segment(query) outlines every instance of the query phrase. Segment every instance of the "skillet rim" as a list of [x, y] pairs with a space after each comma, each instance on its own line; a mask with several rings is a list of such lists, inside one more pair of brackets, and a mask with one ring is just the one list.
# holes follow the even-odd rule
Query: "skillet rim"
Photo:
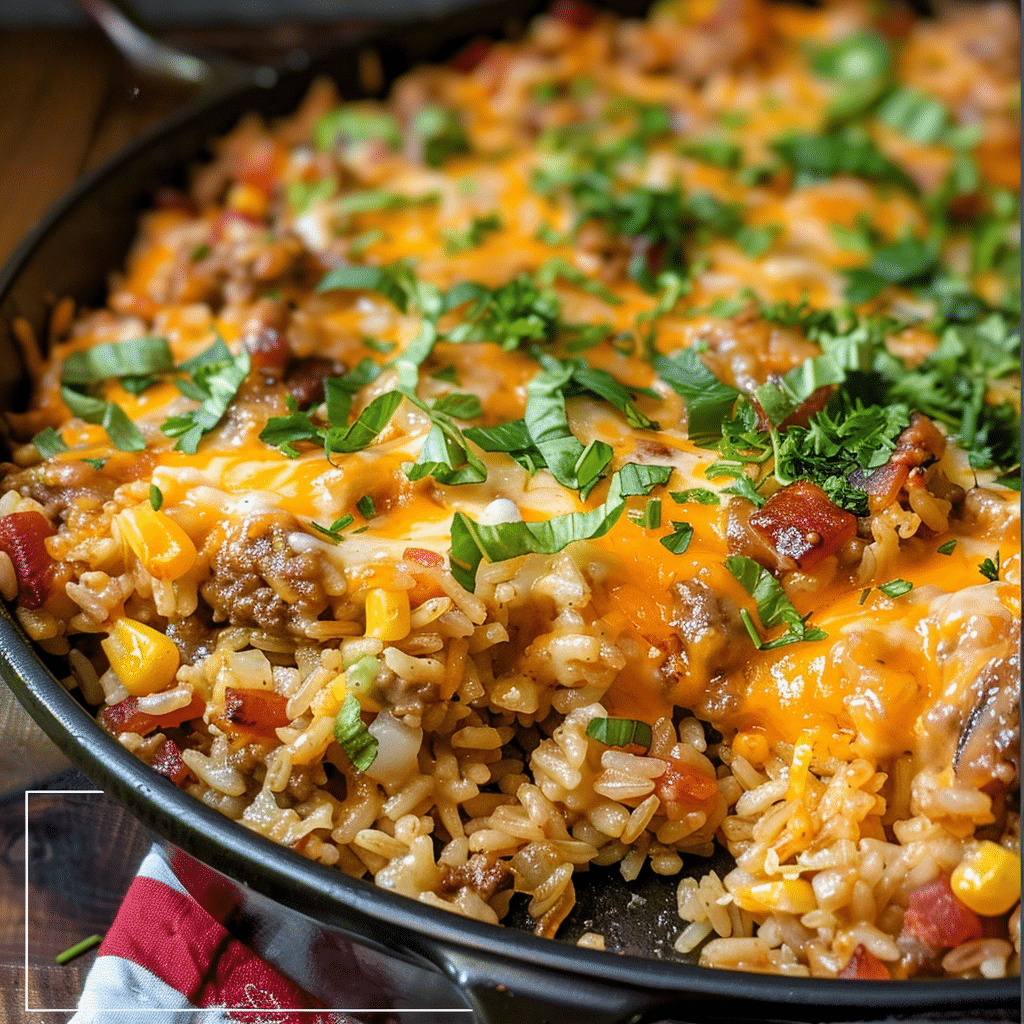
[[[0, 674], [30, 714], [76, 766], [153, 831], [217, 871], [279, 903], [279, 894], [290, 896], [285, 906], [329, 927], [346, 930], [344, 917], [325, 905], [325, 895], [358, 918], [357, 926], [377, 925], [354, 934], [377, 942], [386, 931], [392, 951], [453, 970], [443, 950], [452, 947], [458, 954], [508, 957], [531, 968], [635, 990], [642, 987], [658, 1007], [683, 997], [734, 1001], [730, 1008], [752, 1010], [804, 1007], [818, 1011], [811, 1019], [854, 1020], [866, 1010], [909, 1011], [1004, 1008], [1020, 997], [1020, 979], [935, 979], [837, 984], [835, 979], [763, 975], [589, 949], [461, 917], [398, 895], [310, 860], [251, 831], [181, 791], [118, 744], [64, 688], [5, 606], [0, 617]], [[43, 246], [64, 232], [78, 209], [106, 185], [129, 176], [135, 164], [160, 164], [157, 153], [191, 140], [185, 164], [202, 156], [211, 131], [195, 132], [206, 122], [226, 120], [225, 131], [247, 109], [275, 116], [295, 105], [287, 97], [301, 94], [326, 63], [319, 58], [304, 69], [282, 73], [273, 87], [250, 84], [231, 87], [180, 108], [78, 181], [46, 211], [0, 270], [0, 315], [4, 315], [19, 280]], [[336, 64], [343, 54], [387, 42], [424, 25], [392, 26], [345, 43], [329, 57]], [[0, 322], [0, 345], [14, 343]], [[509, 5], [490, 3], [473, 11], [492, 11]], [[546, 5], [530, 0], [521, 7], [532, 11]], [[402, 944], [394, 946], [396, 928], [402, 932]], [[139, 184], [135, 201], [149, 189]]]

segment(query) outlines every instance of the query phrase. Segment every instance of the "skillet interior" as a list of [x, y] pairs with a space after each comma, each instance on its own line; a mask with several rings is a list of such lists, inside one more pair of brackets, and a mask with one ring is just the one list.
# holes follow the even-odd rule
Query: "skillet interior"
[[[1018, 994], [1017, 979], [840, 984], [814, 979], [782, 979], [706, 970], [676, 962], [605, 954], [459, 919], [351, 879], [271, 843], [191, 799], [124, 750], [62, 688], [6, 613], [0, 624], [1, 672], [21, 701], [78, 766], [148, 826], [207, 865], [330, 928], [433, 962], [478, 994], [474, 999], [496, 1020], [505, 1014], [505, 997], [493, 994], [494, 981], [535, 993], [533, 1002], [578, 1005], [582, 992], [569, 978], [586, 986], [586, 996], [611, 1019], [625, 1019], [667, 1004], [688, 1015], [728, 1002], [732, 1013], [756, 1018], [855, 1019], [874, 1012], [917, 1012], [962, 1006], [978, 1010], [1012, 1006]], [[24, 393], [24, 374], [10, 326], [13, 317], [24, 317], [42, 334], [50, 302], [66, 294], [87, 305], [100, 301], [108, 270], [121, 264], [139, 214], [158, 185], [180, 182], [188, 165], [203, 155], [207, 140], [226, 131], [245, 112], [254, 108], [272, 117], [292, 110], [315, 75], [329, 72], [344, 96], [359, 96], [355, 43], [283, 78], [273, 89], [243, 88], [189, 108], [85, 180], [42, 221], [0, 276], [0, 397], [12, 407]], [[564, 930], [567, 941], [594, 927], [607, 933], [610, 948], [656, 958], [650, 936], [657, 928], [671, 940], [676, 927], [674, 884], [666, 885], [648, 872], [627, 889], [616, 870], [594, 871], [578, 889], [578, 904]], [[373, 38], [388, 82], [415, 63], [441, 59], [478, 34], [494, 34], [546, 5], [533, 2], [491, 4], [459, 15], [457, 24], [433, 21]], [[642, 10], [646, 4], [609, 4], [624, 13]], [[514, 1007], [514, 1019], [525, 1019], [525, 1005]], [[506, 964], [512, 959], [522, 968], [517, 976]], [[693, 869], [703, 873], [710, 865], [700, 861]]]

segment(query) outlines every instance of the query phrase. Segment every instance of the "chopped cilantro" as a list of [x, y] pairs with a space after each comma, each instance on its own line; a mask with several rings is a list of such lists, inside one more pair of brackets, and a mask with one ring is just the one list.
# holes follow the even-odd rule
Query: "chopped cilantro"
[[157, 485], [151, 483], [149, 490], [149, 502], [154, 511], [159, 511], [163, 503], [163, 493]]
[[587, 723], [586, 735], [608, 746], [625, 747], [634, 744], [644, 747], [650, 747], [653, 737], [651, 726], [647, 723], [638, 720], [614, 718], [594, 718]]
[[46, 459], [68, 451], [68, 446], [59, 433], [53, 427], [47, 427], [40, 431], [31, 439], [31, 443], [35, 445], [41, 457]]
[[660, 543], [673, 554], [682, 554], [686, 552], [690, 544], [694, 532], [692, 525], [686, 522], [671, 521], [673, 532], [660, 539]]
[[343, 531], [354, 522], [354, 517], [349, 513], [334, 521], [329, 527], [325, 527], [313, 521], [309, 523], [315, 530], [335, 544], [340, 543], [343, 539]]
[[682, 504], [693, 502], [705, 505], [720, 505], [720, 498], [717, 493], [709, 489], [703, 488], [693, 488], [688, 490], [670, 492], [670, 497], [677, 503]]
[[474, 217], [469, 227], [461, 232], [452, 232], [444, 235], [445, 251], [447, 255], [453, 255], [479, 246], [487, 236], [503, 229], [504, 222], [500, 215], [493, 213]]
[[357, 509], [364, 518], [368, 520], [374, 518], [377, 514], [374, 499], [369, 495], [364, 495], [356, 504]]
[[788, 631], [771, 641], [765, 642], [757, 632], [746, 609], [742, 609], [740, 614], [748, 633], [758, 649], [772, 649], [796, 642], [826, 639], [827, 634], [819, 628], [806, 626], [808, 616], [801, 617], [780, 584], [770, 572], [755, 561], [744, 556], [733, 556], [726, 560], [725, 566], [743, 587], [755, 600], [757, 612], [763, 628], [768, 630], [785, 623]]
[[908, 593], [912, 590], [914, 585], [910, 582], [902, 579], [895, 579], [887, 583], [879, 585], [878, 589], [891, 599], [895, 599]]
[[998, 581], [1000, 572], [1000, 554], [997, 550], [994, 561], [987, 557], [979, 564], [978, 569], [983, 576], [990, 581], [994, 582]]

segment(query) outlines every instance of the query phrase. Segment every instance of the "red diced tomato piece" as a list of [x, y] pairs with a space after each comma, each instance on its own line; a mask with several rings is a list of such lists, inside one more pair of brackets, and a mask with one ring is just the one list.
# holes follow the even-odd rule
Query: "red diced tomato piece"
[[844, 544], [855, 536], [857, 527], [856, 516], [834, 504], [820, 487], [808, 481], [798, 481], [783, 488], [770, 497], [765, 505], [751, 514], [749, 518], [750, 525], [767, 540], [781, 556], [791, 558], [802, 570], [810, 569], [828, 557], [837, 553]]
[[873, 954], [862, 944], [858, 944], [846, 965], [838, 972], [837, 977], [842, 978], [864, 980], [890, 980], [891, 976], [886, 964]]
[[952, 889], [948, 876], [940, 876], [911, 893], [904, 919], [903, 932], [929, 945], [938, 948], [950, 948], [983, 936], [983, 926], [980, 917], [957, 898]]
[[286, 712], [287, 698], [273, 691], [244, 688], [225, 687], [225, 716], [215, 719], [215, 723], [227, 733], [251, 735], [266, 739], [276, 740], [275, 729], [290, 724]]
[[187, 721], [201, 717], [205, 709], [205, 702], [197, 695], [193, 695], [189, 704], [176, 710], [160, 715], [152, 715], [138, 710], [138, 698], [130, 697], [115, 704], [104, 707], [99, 716], [102, 723], [111, 733], [131, 732], [146, 735], [160, 729], [175, 727]]
[[17, 576], [20, 604], [27, 609], [38, 609], [49, 596], [55, 563], [46, 550], [45, 539], [56, 532], [44, 515], [34, 511], [14, 512], [0, 518], [0, 548], [9, 556]]
[[283, 158], [276, 142], [270, 138], [261, 138], [244, 150], [239, 159], [236, 175], [239, 181], [268, 195], [272, 192], [279, 177], [279, 171]]
[[698, 806], [706, 803], [717, 795], [717, 779], [702, 772], [686, 762], [670, 757], [665, 772], [655, 779], [655, 792], [662, 804], [662, 810], [670, 820], [678, 820]]
[[403, 552], [403, 558], [409, 561], [412, 561], [426, 568], [437, 568], [444, 564], [444, 557], [438, 553], [431, 550], [412, 547], [408, 547]]
[[190, 770], [182, 759], [181, 751], [177, 744], [171, 739], [166, 739], [159, 748], [151, 764], [154, 770], [172, 780], [177, 786], [181, 786], [186, 780], [190, 774]]

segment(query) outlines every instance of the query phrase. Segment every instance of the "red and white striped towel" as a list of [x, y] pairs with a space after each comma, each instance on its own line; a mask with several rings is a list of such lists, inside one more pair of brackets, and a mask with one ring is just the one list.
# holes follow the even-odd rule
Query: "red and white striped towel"
[[116, 1020], [162, 1024], [337, 1024], [355, 1024], [355, 1017], [327, 1009], [243, 945], [188, 895], [156, 847], [147, 855], [98, 951], [98, 957], [89, 974], [72, 1024], [111, 1024]]

